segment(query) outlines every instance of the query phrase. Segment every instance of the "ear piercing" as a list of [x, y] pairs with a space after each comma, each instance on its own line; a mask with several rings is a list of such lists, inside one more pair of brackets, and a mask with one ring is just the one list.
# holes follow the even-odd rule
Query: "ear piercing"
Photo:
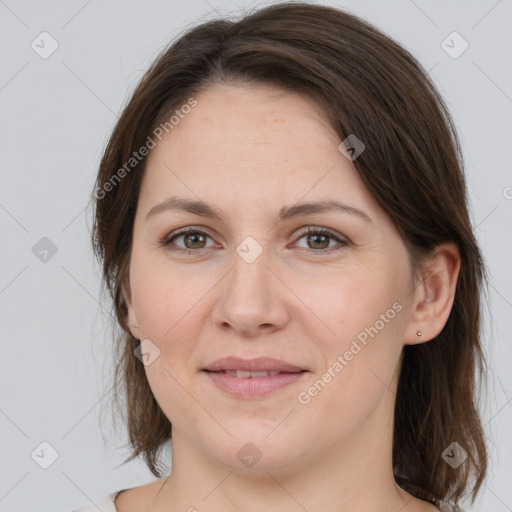
[[421, 331], [417, 331], [416, 335], [417, 333], [417, 336], [422, 336], [422, 332]]

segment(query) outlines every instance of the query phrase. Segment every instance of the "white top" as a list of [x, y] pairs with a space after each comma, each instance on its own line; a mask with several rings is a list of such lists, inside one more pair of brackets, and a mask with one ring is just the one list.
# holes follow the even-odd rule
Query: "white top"
[[114, 501], [120, 493], [124, 491], [124, 490], [120, 491], [117, 491], [109, 494], [105, 497], [99, 502], [95, 505], [88, 505], [72, 511], [73, 512], [98, 512], [98, 508], [103, 512], [118, 512], [115, 506]]
[[[74, 512], [97, 512], [99, 508], [103, 512], [117, 512], [114, 502], [118, 495], [126, 489], [124, 489], [109, 494], [99, 502], [95, 505], [91, 505], [82, 507], [78, 509], [71, 511]], [[454, 506], [447, 503], [441, 503], [439, 508], [440, 512], [464, 512], [459, 508]]]

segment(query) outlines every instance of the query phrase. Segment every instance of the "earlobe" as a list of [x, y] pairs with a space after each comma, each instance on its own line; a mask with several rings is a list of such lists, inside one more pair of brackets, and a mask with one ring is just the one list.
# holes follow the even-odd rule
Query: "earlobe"
[[426, 266], [421, 282], [415, 289], [411, 319], [405, 334], [405, 344], [411, 345], [428, 341], [434, 338], [442, 331], [448, 320], [454, 301], [461, 260], [459, 250], [454, 242], [444, 242], [436, 247]]

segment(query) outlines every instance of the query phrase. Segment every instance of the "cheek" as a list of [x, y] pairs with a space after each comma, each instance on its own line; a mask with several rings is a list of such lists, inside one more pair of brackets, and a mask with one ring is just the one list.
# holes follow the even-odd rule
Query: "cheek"
[[[378, 332], [388, 331], [390, 326], [397, 323], [394, 318], [400, 314], [392, 306], [400, 298], [397, 292], [401, 286], [397, 277], [393, 282], [384, 274], [369, 266], [365, 268], [340, 270], [337, 274], [324, 282], [318, 283], [314, 286], [304, 286], [297, 290], [297, 294], [311, 309], [322, 323], [326, 334], [324, 338], [329, 345], [341, 350], [348, 343], [359, 336], [362, 342], [369, 336], [368, 329], [375, 333], [372, 327], [377, 323]], [[384, 315], [384, 320], [379, 319]]]
[[329, 335], [315, 338], [322, 355], [324, 367], [317, 387], [322, 390], [319, 394], [324, 395], [317, 405], [321, 407], [333, 407], [340, 414], [347, 410], [372, 408], [390, 384], [398, 362], [403, 343], [402, 338], [406, 308], [403, 297], [400, 293], [404, 286], [397, 273], [395, 278], [367, 271], [340, 279], [338, 283], [324, 290], [322, 296], [317, 295], [317, 306], [322, 318], [331, 330]]
[[149, 385], [155, 398], [165, 415], [174, 426], [183, 426], [185, 423], [191, 426], [200, 421], [205, 421], [204, 412], [200, 409], [185, 385], [186, 381], [172, 366], [169, 361], [165, 359], [165, 355], [161, 355], [159, 359], [155, 360], [151, 365], [145, 367], [146, 375]]
[[[360, 329], [359, 321], [353, 320], [351, 326], [347, 328], [346, 336], [342, 336], [326, 350], [325, 369], [303, 389], [300, 399], [301, 407], [305, 415], [304, 420], [320, 417], [331, 419], [323, 427], [326, 440], [347, 436], [361, 425], [383, 404], [394, 400], [393, 383], [393, 376], [399, 362], [400, 344], [396, 341], [399, 337], [395, 316], [390, 322], [377, 333], [372, 329], [373, 323], [367, 331]], [[365, 336], [357, 337], [362, 332]]]
[[202, 296], [201, 288], [196, 286], [193, 278], [189, 278], [185, 274], [161, 265], [149, 265], [139, 270], [136, 275], [136, 284], [133, 296], [133, 303], [138, 322], [144, 329], [143, 333], [145, 337], [163, 342], [176, 336], [178, 330], [180, 337], [188, 335], [182, 331], [191, 325], [190, 320], [194, 315], [194, 310]]

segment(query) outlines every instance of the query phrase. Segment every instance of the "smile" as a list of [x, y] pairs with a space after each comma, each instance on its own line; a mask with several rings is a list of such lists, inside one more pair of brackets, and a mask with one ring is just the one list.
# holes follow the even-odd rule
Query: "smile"
[[250, 377], [255, 378], [273, 376], [278, 375], [283, 372], [275, 371], [258, 371], [234, 370], [227, 370], [218, 373], [225, 373], [229, 375], [238, 377], [239, 378], [245, 378]]
[[203, 372], [216, 387], [223, 392], [235, 397], [248, 399], [264, 397], [293, 384], [301, 380], [308, 371], [290, 372], [264, 371], [231, 370], [215, 371], [202, 370]]

